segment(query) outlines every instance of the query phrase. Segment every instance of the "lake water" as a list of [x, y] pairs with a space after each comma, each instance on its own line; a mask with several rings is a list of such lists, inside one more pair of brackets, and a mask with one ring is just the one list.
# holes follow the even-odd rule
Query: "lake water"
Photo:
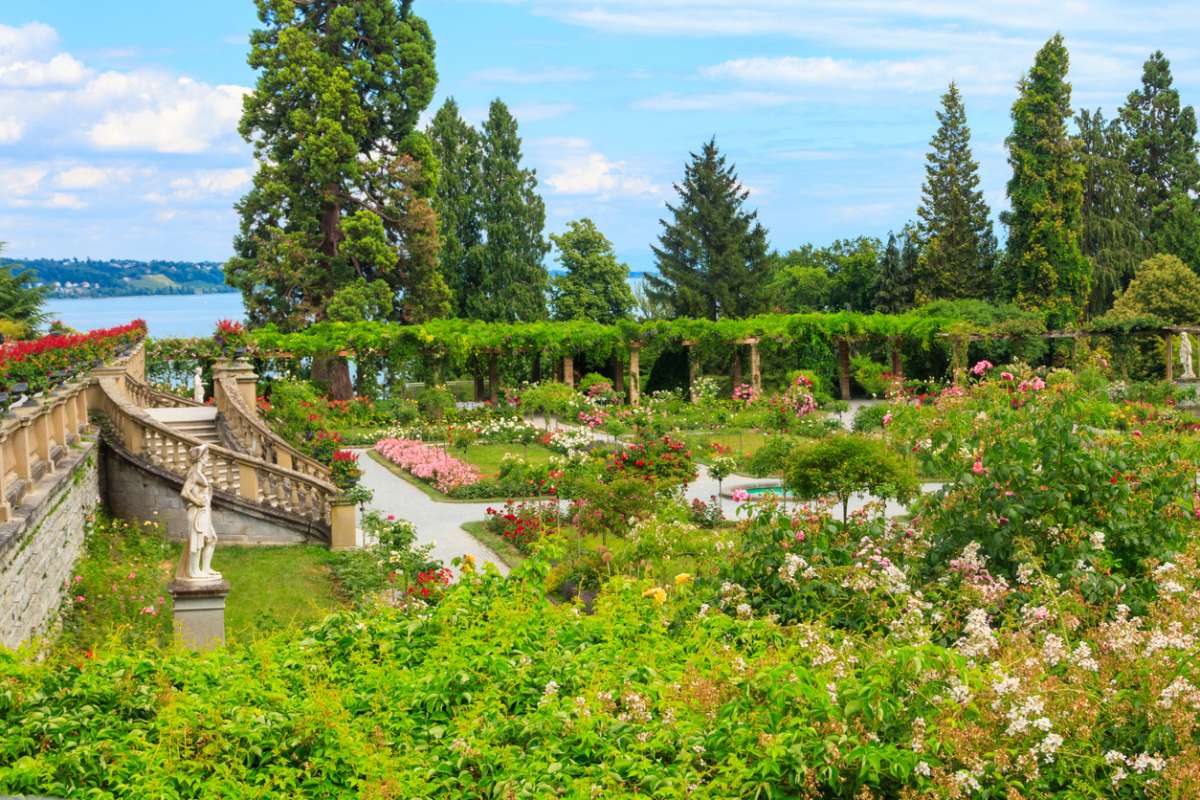
[[162, 295], [98, 298], [64, 299], [49, 299], [46, 304], [48, 312], [65, 324], [82, 331], [119, 326], [138, 318], [146, 320], [150, 336], [162, 338], [185, 337], [202, 337], [211, 335], [218, 320], [225, 319], [244, 320], [244, 309], [240, 292], [196, 295]]

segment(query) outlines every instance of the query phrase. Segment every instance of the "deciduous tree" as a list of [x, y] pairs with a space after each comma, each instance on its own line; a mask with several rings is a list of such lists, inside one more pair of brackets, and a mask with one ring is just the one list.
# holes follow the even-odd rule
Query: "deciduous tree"
[[568, 223], [567, 232], [550, 238], [559, 251], [558, 260], [566, 274], [552, 278], [551, 287], [554, 318], [560, 320], [588, 320], [608, 324], [618, 319], [628, 318], [635, 302], [628, 280], [630, 271], [628, 266], [618, 261], [611, 243], [589, 218]]

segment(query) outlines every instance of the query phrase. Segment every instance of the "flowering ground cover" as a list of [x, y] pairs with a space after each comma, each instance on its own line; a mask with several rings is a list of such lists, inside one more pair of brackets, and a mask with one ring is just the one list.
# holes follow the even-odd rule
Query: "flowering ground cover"
[[455, 489], [477, 483], [481, 479], [478, 470], [442, 449], [412, 440], [396, 439], [386, 439], [376, 443], [375, 450], [390, 461], [416, 477], [431, 484], [443, 493], [449, 493]]

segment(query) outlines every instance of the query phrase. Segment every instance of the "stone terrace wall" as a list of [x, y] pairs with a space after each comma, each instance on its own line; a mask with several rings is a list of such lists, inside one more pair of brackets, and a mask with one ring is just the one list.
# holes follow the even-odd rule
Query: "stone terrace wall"
[[70, 580], [74, 566], [82, 550], [86, 529], [86, 519], [99, 505], [98, 441], [85, 439], [69, 449], [52, 474], [38, 481], [13, 510], [12, 522], [0, 524], [0, 645], [13, 648], [44, 632], [58, 610], [64, 595], [64, 585]]

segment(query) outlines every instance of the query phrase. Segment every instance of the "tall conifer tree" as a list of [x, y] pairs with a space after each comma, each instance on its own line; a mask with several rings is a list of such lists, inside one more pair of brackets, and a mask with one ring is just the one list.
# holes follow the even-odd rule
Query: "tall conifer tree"
[[1084, 109], [1076, 117], [1080, 157], [1084, 168], [1081, 251], [1093, 264], [1092, 290], [1087, 307], [1092, 316], [1104, 313], [1112, 304], [1114, 298], [1127, 286], [1140, 262], [1150, 255], [1140, 227], [1141, 220], [1133, 177], [1125, 160], [1126, 140], [1119, 122], [1105, 120], [1101, 111], [1090, 112]]
[[[543, 260], [550, 247], [543, 234], [545, 222], [545, 204], [537, 191], [536, 171], [521, 166], [522, 152], [517, 122], [503, 102], [498, 99], [493, 101], [483, 127], [481, 143], [481, 189], [480, 212], [485, 241], [468, 253], [467, 284], [464, 308], [469, 317], [491, 321], [522, 322], [543, 319], [547, 317], [546, 298], [548, 275]], [[478, 275], [478, 289], [470, 284]]]
[[[273, 322], [292, 329], [326, 318], [329, 307], [347, 309], [368, 289], [373, 296], [392, 295], [397, 301], [371, 304], [386, 312], [395, 307], [403, 321], [423, 321], [449, 311], [449, 291], [437, 267], [438, 235], [430, 200], [437, 183], [437, 162], [425, 137], [415, 130], [419, 116], [431, 100], [436, 84], [433, 38], [425, 21], [411, 12], [411, 0], [328, 0], [318, 3], [257, 2], [262, 28], [252, 34], [249, 64], [260, 73], [254, 92], [247, 97], [239, 131], [253, 146], [259, 165], [251, 191], [236, 205], [242, 220], [233, 258], [225, 265], [228, 282], [242, 291], [251, 324]], [[337, 394], [348, 392], [348, 380], [334, 381]]]
[[[1180, 211], [1195, 213], [1194, 200], [1200, 189], [1200, 167], [1196, 117], [1192, 106], [1181, 106], [1178, 90], [1174, 88], [1170, 64], [1161, 51], [1156, 51], [1144, 64], [1141, 88], [1131, 93], [1120, 113], [1128, 142], [1126, 157], [1136, 184], [1138, 203], [1145, 221], [1145, 230], [1157, 249], [1163, 247], [1159, 237], [1168, 224], [1187, 227], [1189, 220], [1179, 220]], [[1175, 202], [1177, 198], [1187, 198], [1191, 209]], [[1200, 264], [1192, 263], [1193, 269], [1200, 269]]]
[[958, 87], [951, 82], [937, 114], [939, 127], [930, 143], [921, 205], [918, 209], [920, 238], [922, 246], [921, 263], [916, 282], [917, 297], [922, 301], [944, 298], [984, 297], [989, 295], [996, 250], [996, 241], [988, 207], [979, 186], [978, 164], [973, 158], [970, 145], [970, 132]]
[[1061, 34], [1057, 34], [1039, 50], [1032, 68], [1018, 83], [1019, 95], [1012, 108], [1014, 129], [1006, 141], [1013, 173], [1007, 187], [1011, 210], [1003, 216], [1010, 231], [1001, 284], [1006, 294], [1023, 307], [1045, 310], [1049, 325], [1062, 326], [1079, 319], [1090, 293], [1091, 266], [1080, 250], [1082, 226], [1083, 167], [1078, 159], [1075, 144], [1068, 135], [1066, 123], [1071, 116], [1070, 101], [1071, 85], [1066, 81], [1069, 59]]
[[720, 153], [714, 139], [704, 144], [700, 153], [692, 153], [682, 182], [674, 186], [680, 197], [677, 205], [667, 205], [671, 220], [660, 220], [663, 227], [658, 246], [653, 247], [660, 275], [646, 275], [645, 282], [647, 294], [654, 300], [670, 307], [675, 315], [713, 319], [748, 316], [766, 310], [765, 286], [770, 264], [766, 232], [757, 219], [757, 213], [744, 209], [748, 193], [738, 180], [735, 169]]
[[913, 268], [917, 266], [917, 246], [915, 232], [908, 226], [899, 238], [894, 232], [889, 234], [888, 241], [880, 261], [879, 275], [874, 303], [875, 310], [887, 313], [900, 313], [913, 307], [915, 295]]
[[440, 254], [441, 268], [453, 295], [453, 311], [460, 316], [467, 316], [466, 298], [480, 291], [480, 276], [475, 268], [480, 260], [471, 253], [483, 243], [481, 212], [482, 179], [481, 174], [481, 148], [479, 133], [461, 117], [456, 101], [449, 97], [437, 112], [426, 131], [441, 167], [440, 178], [433, 204], [439, 220], [442, 248]]

